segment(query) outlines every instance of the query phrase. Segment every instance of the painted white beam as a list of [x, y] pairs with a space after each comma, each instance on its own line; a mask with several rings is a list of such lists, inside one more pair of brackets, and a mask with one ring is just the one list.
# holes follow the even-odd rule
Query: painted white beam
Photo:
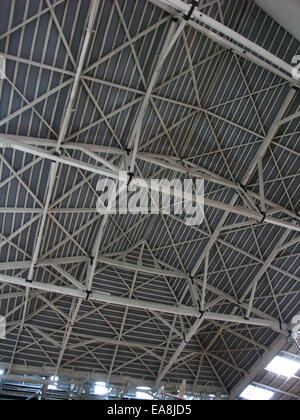
[[46, 198], [44, 207], [41, 221], [39, 227], [38, 234], [36, 240], [34, 244], [34, 251], [31, 265], [29, 271], [28, 278], [31, 282], [32, 278], [33, 280], [36, 264], [38, 260], [42, 243], [45, 227], [47, 219], [48, 211], [53, 192], [56, 179], [57, 167], [57, 163], [52, 163], [50, 169], [47, 188]]
[[[64, 164], [104, 176], [112, 179], [119, 180], [119, 172], [111, 171], [70, 158], [59, 156], [35, 147], [29, 146], [19, 141], [16, 141], [11, 135], [0, 135], [0, 146], [14, 149], [50, 160], [53, 162]], [[249, 209], [235, 205], [227, 204], [206, 198], [204, 198], [204, 204], [209, 207], [215, 208], [230, 213], [230, 212], [235, 214], [253, 219], [259, 222], [262, 220], [262, 215], [254, 210]], [[297, 224], [267, 216], [264, 221], [266, 223], [278, 226], [300, 232], [300, 226]], [[166, 187], [160, 186], [148, 180], [144, 179], [150, 189], [168, 194], [170, 190]], [[186, 194], [186, 199], [196, 203], [202, 204], [202, 201], [197, 198], [194, 194]], [[175, 189], [173, 191], [174, 196], [182, 199], [182, 192]], [[139, 179], [133, 179], [131, 184], [139, 186]], [[267, 139], [271, 142], [274, 133], [271, 138]]]
[[[78, 370], [61, 368], [59, 372], [59, 377], [68, 379], [61, 382], [67, 384], [69, 379], [73, 384], [74, 381], [85, 382], [106, 382], [107, 378], [106, 374], [91, 373], [87, 374], [86, 372]], [[49, 377], [53, 376], [53, 367], [48, 367], [38, 368], [31, 365], [25, 365], [15, 364], [11, 373], [15, 379], [17, 375], [26, 375], [28, 381], [28, 376], [32, 376]], [[133, 377], [122, 375], [112, 375], [110, 384], [117, 386], [125, 386], [129, 385], [135, 388], [139, 386], [148, 386], [154, 388], [155, 384], [154, 381], [142, 381], [139, 379]], [[222, 388], [215, 386], [196, 386], [195, 391], [191, 385], [187, 385], [187, 391], [196, 392], [204, 392], [210, 394], [217, 394], [219, 393], [224, 394]], [[163, 384], [167, 391], [177, 391], [178, 383], [167, 383]], [[0, 366], [7, 370], [8, 364], [4, 363]], [[45, 381], [46, 385], [49, 381]]]
[[[125, 263], [123, 261], [115, 260], [99, 255], [98, 262], [134, 272], [138, 271], [144, 273], [151, 274], [155, 276], [160, 276], [180, 278], [186, 279], [188, 282], [189, 276], [183, 272], [170, 269], [170, 271], [164, 270], [157, 268], [146, 267], [141, 264], [137, 267], [137, 265]], [[82, 257], [77, 257], [58, 258], [42, 260], [37, 263], [37, 267], [55, 266], [56, 265], [83, 263], [88, 262], [88, 257]], [[206, 287], [208, 291], [216, 295], [220, 299], [227, 301], [246, 310], [248, 309], [248, 303], [238, 302], [236, 298], [213, 286], [207, 283]], [[0, 271], [19, 269], [25, 269], [30, 267], [30, 261], [26, 261], [22, 262], [16, 262], [0, 263]], [[271, 321], [277, 322], [277, 320], [252, 306], [252, 313], [256, 316]], [[203, 279], [195, 277], [195, 284], [203, 288], [205, 284]], [[67, 275], [65, 279], [68, 279]]]
[[[282, 119], [288, 109], [296, 94], [296, 89], [291, 89], [286, 98], [282, 106], [277, 115], [275, 120], [271, 126], [269, 131], [266, 137], [248, 170], [243, 180], [243, 184], [247, 185], [254, 173], [258, 164], [259, 160], [263, 158], [271, 143], [273, 138], [277, 132], [279, 127], [279, 123]], [[229, 216], [229, 212], [226, 212], [221, 219], [210, 240], [206, 248], [198, 260], [192, 272], [192, 275], [196, 275], [205, 257], [207, 252], [213, 247]], [[235, 194], [230, 204], [235, 205], [240, 195]]]
[[[193, 164], [191, 168], [187, 167], [192, 164], [184, 159], [183, 162], [186, 166], [170, 157], [165, 155], [154, 154], [150, 153], [138, 152], [136, 157], [140, 160], [155, 164], [157, 166], [175, 171], [175, 172], [188, 174], [192, 177], [207, 180], [216, 184], [236, 190], [241, 194], [246, 194], [239, 184], [220, 176], [202, 167]], [[104, 159], [100, 159], [98, 154], [121, 156], [127, 155], [122, 149], [95, 145], [82, 145], [70, 142], [63, 145], [62, 149], [67, 151], [71, 150], [74, 151], [78, 150], [90, 156], [93, 155], [95, 160], [97, 160], [109, 169], [115, 172], [117, 168], [108, 161]], [[56, 148], [56, 141], [46, 139], [20, 136], [8, 135], [7, 139], [24, 145], [42, 147], [47, 147]], [[269, 206], [277, 209], [296, 220], [300, 220], [300, 216], [285, 208], [280, 206], [265, 198], [265, 204]], [[261, 199], [260, 195], [248, 189], [247, 194], [256, 199]], [[28, 213], [42, 213], [42, 209], [28, 209]], [[0, 144], [4, 147], [8, 146], [6, 141], [5, 143], [5, 138], [0, 136]], [[63, 212], [63, 209], [53, 209], [52, 212]], [[16, 212], [21, 212], [21, 210], [16, 209]], [[0, 210], [5, 212], [5, 208]], [[12, 212], [9, 208], [7, 212]]]
[[295, 112], [294, 114], [288, 116], [280, 121], [280, 125], [286, 124], [295, 119], [296, 119], [300, 118], [300, 110], [299, 112]]
[[156, 383], [157, 388], [161, 383], [163, 379], [169, 371], [170, 369], [176, 362], [180, 355], [188, 344], [192, 338], [196, 333], [203, 322], [203, 319], [198, 319], [193, 325], [187, 334], [185, 338], [178, 347], [171, 358], [167, 364], [163, 369], [158, 376]]
[[262, 358], [258, 360], [250, 370], [246, 376], [233, 388], [230, 394], [230, 399], [233, 400], [237, 399], [250, 383], [255, 380], [255, 379], [266, 366], [272, 361], [274, 357], [278, 355], [279, 353], [287, 343], [287, 335], [277, 338], [269, 350], [265, 352]]
[[286, 231], [281, 237], [278, 242], [277, 246], [273, 249], [268, 258], [263, 265], [253, 280], [246, 290], [241, 298], [241, 303], [242, 301], [243, 303], [250, 292], [250, 299], [246, 317], [249, 318], [251, 313], [252, 308], [258, 284], [259, 281], [269, 268], [271, 266], [272, 262], [279, 252], [280, 249], [283, 245], [289, 235], [289, 231]]
[[[22, 320], [18, 336], [12, 356], [9, 371], [11, 370], [16, 352], [19, 338], [23, 329], [29, 298], [30, 286], [33, 279], [42, 244], [43, 237], [52, 196], [54, 191], [58, 166], [58, 162], [54, 160], [51, 165], [48, 179], [46, 195], [42, 218], [40, 222], [34, 248], [31, 265], [29, 269], [26, 286], [26, 293], [25, 302], [23, 310]], [[82, 48], [80, 52], [78, 66], [76, 70], [75, 78], [73, 83], [71, 92], [66, 110], [62, 119], [59, 136], [56, 146], [56, 154], [61, 155], [61, 146], [66, 136], [70, 121], [74, 102], [76, 97], [80, 82], [80, 78], [83, 68], [88, 50], [97, 13], [99, 6], [99, 0], [92, 0], [88, 12], [88, 23]], [[46, 1], [55, 22], [57, 19], [51, 5], [48, 0]], [[29, 107], [33, 107], [31, 103]]]
[[4, 55], [0, 55], [0, 78], [1, 80], [5, 80], [6, 78], [6, 59]]
[[300, 396], [293, 393], [288, 392], [281, 390], [282, 389], [271, 387], [273, 386], [266, 385], [260, 382], [253, 382], [252, 384], [255, 386], [257, 386], [264, 389], [269, 390], [273, 392], [281, 394], [292, 398], [296, 400], [300, 400]]
[[52, 265], [58, 273], [59, 273], [65, 278], [79, 290], [81, 290], [83, 285], [76, 279], [72, 276], [65, 270], [59, 265], [55, 263], [52, 264]]
[[99, 263], [105, 264], [119, 268], [129, 270], [135, 272], [135, 271], [142, 272], [148, 274], [170, 277], [179, 278], [187, 278], [187, 276], [184, 272], [180, 271], [164, 270], [157, 268], [148, 267], [140, 264], [131, 264], [123, 261], [105, 257], [100, 255], [97, 259]]
[[[74, 103], [78, 90], [80, 83], [80, 78], [83, 71], [84, 66], [88, 52], [89, 47], [93, 32], [93, 30], [97, 15], [97, 11], [99, 8], [100, 0], [91, 0], [88, 15], [88, 21], [85, 34], [83, 44], [80, 53], [78, 63], [76, 70], [75, 77], [72, 87], [71, 93], [68, 102], [68, 104], [62, 119], [62, 123], [60, 128], [59, 137], [56, 149], [59, 153], [61, 145], [65, 139], [67, 134], [68, 129]], [[56, 22], [56, 17], [51, 7], [49, 0], [46, 0], [51, 13]]]
[[[193, 308], [186, 307], [184, 306], [178, 307], [150, 302], [134, 300], [110, 295], [98, 292], [92, 292], [89, 298], [92, 301], [116, 305], [125, 307], [129, 307], [146, 310], [156, 311], [164, 313], [168, 313], [196, 317], [200, 314]], [[80, 299], [86, 299], [87, 295], [85, 290], [81, 290], [41, 283], [37, 282], [33, 282], [30, 286], [32, 289], [59, 294], [60, 295], [74, 297]], [[26, 280], [16, 277], [0, 275], [0, 282], [8, 284], [11, 284], [22, 287], [28, 287]]]
[[[199, 10], [195, 10], [192, 16], [195, 21], [190, 20], [189, 24], [197, 30], [198, 30], [224, 47], [234, 51], [245, 58], [250, 60], [274, 73], [279, 74], [294, 85], [299, 85], [292, 77], [292, 66], [258, 45], [216, 20], [206, 15]], [[151, 2], [172, 14], [183, 14], [187, 15], [192, 5], [187, 4], [180, 0], [150, 0]]]
[[205, 259], [204, 276], [203, 284], [201, 294], [201, 310], [204, 311], [205, 309], [206, 298], [206, 294], [208, 278], [209, 259], [209, 252], [208, 252]]
[[187, 21], [182, 21], [176, 30], [176, 23], [172, 22], [163, 47], [160, 55], [158, 59], [147, 89], [145, 96], [136, 121], [134, 126], [133, 131], [128, 144], [128, 149], [132, 151], [129, 172], [134, 173], [135, 167], [135, 163], [141, 136], [142, 125], [148, 106], [150, 102], [152, 92], [154, 88], [163, 65], [167, 58], [170, 52], [176, 43], [184, 29]]
[[[296, 93], [296, 89], [291, 89], [286, 98], [279, 111], [275, 120], [270, 128], [268, 133], [257, 154], [249, 168], [243, 180], [243, 184], [246, 186], [257, 167], [259, 161], [263, 158], [273, 138], [278, 130], [280, 124], [279, 123], [282, 119], [291, 103]], [[195, 277], [205, 258], [216, 242], [228, 218], [230, 212], [225, 212], [222, 217], [217, 227], [213, 233], [209, 241], [207, 246], [199, 258], [192, 271], [192, 276]], [[235, 194], [230, 204], [234, 206], [239, 198], [239, 194]], [[186, 296], [189, 289], [187, 285], [183, 293], [183, 297]], [[236, 311], [238, 306], [233, 310], [233, 315]], [[172, 363], [175, 363], [176, 359], [172, 358]], [[180, 355], [180, 352], [176, 353], [177, 357]], [[244, 307], [243, 301], [240, 307]], [[202, 287], [205, 285], [203, 281]]]
[[227, 323], [235, 323], [245, 325], [259, 326], [264, 327], [268, 327], [272, 326], [272, 329], [279, 332], [288, 330], [288, 325], [286, 324], [281, 325], [280, 321], [274, 322], [276, 321], [271, 321], [254, 319], [248, 318], [250, 319], [243, 318], [245, 317], [217, 313], [205, 312], [203, 316], [204, 319], [214, 321], [218, 321]]
[[8, 135], [0, 135], [0, 142], [1, 148], [11, 148], [16, 150], [36, 156], [58, 163], [74, 167], [83, 170], [89, 171], [100, 175], [109, 177], [113, 179], [118, 179], [118, 175], [112, 171], [95, 166], [73, 159], [64, 156], [60, 156], [36, 147], [29, 146], [21, 141], [17, 141], [14, 136]]
[[130, 341], [125, 341], [118, 339], [112, 339], [104, 337], [98, 337], [98, 338], [87, 340], [86, 341], [82, 340], [79, 343], [71, 345], [67, 347], [68, 350], [72, 350], [87, 346], [94, 344], [100, 343], [112, 346], [120, 347], [124, 347], [142, 350], [147, 353], [152, 355], [157, 360], [161, 361], [161, 357], [152, 351], [155, 348], [159, 350], [159, 348], [155, 346], [155, 347], [151, 346], [147, 343]]
[[[84, 300], [88, 299], [91, 301], [105, 303], [124, 307], [128, 307], [150, 311], [177, 315], [181, 315], [196, 318], [200, 321], [207, 320], [215, 320], [240, 324], [244, 324], [255, 325], [259, 327], [271, 328], [275, 331], [285, 331], [289, 328], [287, 326], [276, 321], [263, 319], [252, 319], [246, 320], [241, 317], [239, 317], [223, 314], [217, 314], [206, 312], [204, 315], [194, 308], [183, 306], [175, 306], [139, 300], [114, 296], [105, 293], [97, 292], [92, 292], [89, 297], [88, 297], [84, 288], [81, 290], [49, 284], [37, 282], [34, 282], [30, 284], [31, 289], [73, 297]], [[0, 274], [0, 282], [27, 288], [28, 284], [25, 279]]]

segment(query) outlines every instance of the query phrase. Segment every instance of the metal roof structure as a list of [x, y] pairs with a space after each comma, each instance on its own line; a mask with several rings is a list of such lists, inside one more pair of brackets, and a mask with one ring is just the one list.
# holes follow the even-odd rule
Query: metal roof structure
[[[300, 312], [299, 293], [299, 183], [300, 83], [293, 76], [293, 58], [300, 54], [300, 43], [251, 0], [200, 0], [197, 5], [178, 0], [2, 0], [0, 7], [0, 54], [5, 67], [0, 84], [0, 315], [6, 317], [6, 340], [0, 340], [0, 367], [5, 370], [3, 382], [30, 374], [32, 381], [48, 385], [48, 377], [57, 376], [80, 395], [86, 384], [102, 380], [116, 387], [149, 386], [155, 389], [163, 385], [172, 392], [186, 379], [188, 392], [221, 395], [234, 399], [252, 381], [261, 382], [263, 369], [269, 358], [290, 347], [287, 341], [293, 318]], [[98, 214], [98, 179], [115, 179], [127, 166], [134, 185], [138, 176], [148, 181], [154, 178], [205, 180], [205, 218], [200, 226], [187, 226], [184, 216], [162, 214]], [[298, 383], [290, 390], [286, 387], [275, 396], [292, 400], [300, 396]], [[266, 380], [265, 385], [280, 388], [282, 384]]]
[[[299, 373], [295, 376], [291, 378], [285, 378], [275, 374], [269, 371], [261, 371], [257, 376], [253, 382], [253, 384], [264, 389], [269, 390], [275, 393], [273, 399], [280, 400], [299, 400], [300, 382]], [[294, 346], [289, 345], [287, 344], [283, 351], [279, 354], [280, 356], [290, 358], [297, 361], [300, 361], [299, 355], [295, 351]]]

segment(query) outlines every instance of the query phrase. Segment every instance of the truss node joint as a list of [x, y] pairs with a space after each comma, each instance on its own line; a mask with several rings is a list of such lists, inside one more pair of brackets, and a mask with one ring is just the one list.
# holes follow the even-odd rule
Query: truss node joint
[[262, 220], [257, 222], [259, 223], [257, 224], [263, 224], [265, 221], [267, 217], [267, 214], [265, 212], [261, 211]]
[[195, 277], [193, 277], [190, 273], [189, 278], [193, 286], [195, 286]]
[[187, 15], [184, 16], [184, 20], [186, 20], [188, 22], [192, 17], [195, 10], [199, 5], [199, 1], [197, 0], [193, 0], [189, 2], [191, 4], [191, 8]]
[[199, 319], [201, 320], [205, 315], [205, 311], [201, 310], [200, 311], [200, 315]]
[[[61, 147], [60, 146], [59, 150], [55, 151], [52, 153], [53, 157], [61, 157], [63, 153], [63, 148]], [[56, 159], [51, 160], [55, 163], [57, 162]]]

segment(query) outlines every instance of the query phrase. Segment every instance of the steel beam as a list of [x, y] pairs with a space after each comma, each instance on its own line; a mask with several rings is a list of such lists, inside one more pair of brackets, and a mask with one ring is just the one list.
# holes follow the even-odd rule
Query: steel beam
[[[113, 266], [117, 268], [128, 270], [133, 272], [137, 271], [155, 276], [162, 276], [166, 278], [180, 278], [188, 280], [190, 276], [183, 272], [170, 269], [169, 271], [157, 268], [147, 267], [140, 264], [138, 265], [130, 264], [120, 260], [116, 260], [99, 255], [97, 261], [106, 265]], [[88, 257], [80, 257], [61, 258], [57, 258], [40, 261], [37, 263], [37, 267], [45, 267], [49, 266], [58, 267], [62, 276], [65, 271], [59, 266], [65, 264], [72, 264], [88, 262]], [[220, 299], [225, 300], [245, 310], [248, 310], [248, 303], [239, 302], [235, 297], [207, 283], [206, 289], [217, 296]], [[0, 271], [19, 269], [25, 269], [30, 267], [30, 261], [26, 261], [22, 262], [18, 262], [0, 263]], [[272, 321], [276, 322], [276, 319], [264, 313], [253, 306], [252, 307], [252, 312], [255, 316]], [[79, 287], [79, 282], [67, 273], [63, 276], [80, 290], [85, 286], [83, 285]], [[195, 284], [203, 288], [205, 287], [204, 280], [199, 277], [194, 278]], [[270, 266], [274, 269], [276, 267]]]
[[196, 333], [203, 322], [203, 319], [198, 319], [193, 325], [186, 335], [184, 339], [176, 350], [171, 358], [167, 364], [163, 369], [159, 375], [156, 382], [156, 387], [158, 387], [161, 383], [163, 379], [169, 371], [170, 369], [177, 360], [182, 352]]
[[[95, 302], [100, 302], [124, 307], [128, 307], [156, 312], [166, 313], [176, 315], [181, 315], [194, 318], [197, 318], [202, 321], [204, 320], [215, 320], [240, 324], [255, 325], [259, 327], [271, 328], [275, 331], [287, 331], [288, 326], [284, 324], [280, 326], [280, 322], [264, 319], [254, 319], [245, 320], [245, 318], [223, 314], [218, 314], [207, 312], [203, 315], [197, 309], [185, 306], [175, 306], [139, 300], [114, 296], [102, 292], [92, 292], [88, 297], [84, 287], [81, 290], [37, 282], [33, 282], [30, 286], [32, 289], [42, 291], [48, 293], [54, 293], [60, 295], [68, 296], [84, 300], [89, 300]], [[17, 286], [24, 287], [29, 286], [25, 279], [0, 274], [0, 282]]]
[[[279, 122], [284, 116], [296, 94], [296, 89], [291, 89], [285, 100], [274, 121], [272, 125], [269, 130], [268, 134], [261, 146], [257, 154], [243, 179], [243, 184], [247, 185], [257, 167], [259, 160], [263, 158], [275, 135], [279, 127]], [[210, 250], [215, 243], [227, 220], [230, 212], [226, 212], [221, 219], [210, 240], [206, 248], [198, 260], [193, 270], [192, 274], [196, 275], [203, 261], [208, 250]], [[235, 205], [239, 197], [236, 193], [230, 204]]]
[[277, 356], [282, 349], [286, 344], [288, 335], [282, 336], [276, 339], [275, 341], [269, 349], [269, 350], [265, 352], [262, 358], [258, 360], [250, 370], [246, 376], [232, 389], [230, 395], [230, 399], [233, 400], [237, 399], [245, 389], [260, 373], [273, 359], [276, 355]]
[[284, 391], [278, 388], [275, 388], [271, 386], [263, 384], [264, 383], [253, 382], [253, 385], [258, 387], [263, 388], [267, 390], [269, 390], [276, 393], [282, 394], [282, 395], [290, 397], [296, 400], [300, 400], [300, 396], [290, 392]]
[[[244, 190], [240, 185], [198, 165], [192, 164], [187, 160], [184, 159], [182, 163], [177, 161], [177, 159], [166, 155], [138, 152], [136, 157], [140, 160], [151, 163], [159, 167], [173, 170], [178, 173], [187, 174], [192, 177], [206, 180], [225, 187], [233, 189], [246, 197], [250, 196], [255, 199], [261, 199], [261, 195], [254, 192], [249, 189], [246, 195]], [[116, 156], [126, 156], [126, 152], [122, 149], [95, 145], [82, 145], [70, 142], [63, 145], [62, 149], [66, 151], [80, 151], [89, 156], [93, 156], [93, 159], [98, 161], [112, 171], [116, 171], [117, 167], [106, 160], [99, 157], [98, 154], [108, 155], [112, 154]], [[29, 137], [9, 135], [7, 136], [9, 141], [15, 141], [21, 144], [25, 144], [29, 146], [46, 147], [55, 148], [57, 143], [52, 140]], [[295, 214], [291, 211], [283, 207], [280, 207], [275, 203], [269, 200], [264, 197], [264, 204], [275, 208], [296, 220], [300, 220], [299, 215]], [[8, 145], [4, 138], [0, 139], [0, 145], [7, 147]], [[28, 209], [28, 212], [34, 212], [38, 213], [43, 211], [38, 209]]]
[[[74, 381], [83, 382], [89, 382], [93, 383], [100, 382], [106, 382], [107, 379], [107, 375], [92, 373], [87, 374], [86, 372], [78, 370], [61, 368], [59, 372], [59, 376], [67, 379], [60, 382], [62, 384], [70, 382], [74, 383]], [[18, 378], [22, 375], [26, 375], [28, 381], [30, 381], [29, 377], [32, 376], [49, 377], [53, 376], [53, 369], [50, 367], [45, 367], [39, 368], [29, 365], [25, 365], [15, 364], [11, 374], [13, 378]], [[154, 381], [143, 380], [128, 376], [122, 375], [112, 375], [111, 380], [111, 384], [115, 386], [127, 386], [129, 385], [136, 389], [139, 386], [148, 386], [154, 388], [155, 385]], [[204, 392], [210, 394], [217, 394], [219, 393], [224, 394], [222, 388], [215, 386], [196, 386], [195, 392]], [[165, 383], [164, 386], [167, 391], [177, 391], [178, 383]], [[187, 385], [187, 391], [193, 392], [193, 388], [191, 385]], [[5, 363], [1, 365], [5, 370], [9, 366]], [[25, 380], [24, 376], [20, 381]], [[49, 381], [45, 381], [46, 385]]]
[[[251, 165], [246, 174], [243, 180], [243, 184], [247, 185], [257, 166], [259, 162], [264, 156], [273, 138], [278, 130], [280, 125], [279, 123], [282, 119], [290, 105], [296, 93], [296, 89], [291, 89], [278, 113], [276, 118], [269, 130], [267, 135]], [[203, 261], [209, 252], [216, 242], [218, 237], [222, 230], [228, 218], [230, 212], [225, 212], [222, 217], [217, 227], [211, 237], [206, 248], [205, 249], [198, 260], [193, 269], [191, 275], [195, 277]], [[234, 206], [239, 198], [239, 194], [235, 194], [230, 204]], [[183, 298], [185, 297], [189, 289], [187, 285], [183, 293]], [[172, 363], [176, 363], [176, 359], [172, 358]], [[176, 354], [177, 358], [180, 354], [180, 352]], [[232, 312], [235, 313], [237, 308]], [[203, 282], [202, 286], [203, 288], [204, 284]], [[160, 380], [162, 379], [160, 375]]]
[[[224, 47], [263, 67], [267, 66], [268, 70], [276, 74], [280, 74], [284, 78], [289, 81], [294, 85], [298, 85], [298, 82], [292, 78], [292, 73], [293, 67], [257, 44], [251, 41], [220, 22], [195, 9], [192, 15], [193, 20], [189, 20], [189, 24], [196, 29]], [[172, 14], [183, 14], [187, 15], [189, 13], [191, 6], [180, 0], [150, 0], [151, 2]]]
[[275, 258], [289, 235], [289, 231], [286, 231], [282, 236], [279, 241], [277, 245], [272, 251], [270, 255], [248, 287], [244, 293], [241, 299], [241, 303], [242, 301], [243, 303], [250, 292], [250, 297], [249, 306], [248, 306], [246, 318], [249, 318], [251, 313], [252, 308], [258, 284], [259, 281], [271, 265], [273, 260]]
[[[19, 338], [23, 329], [29, 298], [30, 286], [33, 279], [42, 244], [42, 242], [51, 200], [54, 191], [59, 162], [53, 161], [52, 162], [48, 178], [48, 182], [45, 202], [41, 221], [39, 227], [37, 237], [34, 246], [34, 251], [30, 268], [26, 284], [26, 293], [21, 324], [18, 336], [12, 356], [9, 371], [11, 370], [18, 344]], [[66, 137], [67, 131], [72, 113], [73, 106], [77, 93], [80, 81], [80, 77], [82, 72], [91, 38], [99, 4], [99, 0], [92, 0], [88, 13], [88, 25], [87, 27], [83, 45], [80, 53], [78, 65], [73, 83], [71, 92], [66, 110], [63, 117], [58, 140], [55, 149], [58, 156], [61, 154], [61, 146]], [[55, 21], [56, 18], [51, 5], [48, 0], [46, 1]]]
[[[14, 139], [10, 136], [4, 135], [0, 135], [0, 142], [1, 146], [11, 148], [45, 158], [54, 162], [68, 165], [76, 168], [81, 169], [116, 180], [119, 180], [119, 173], [105, 169], [70, 158], [55, 155], [51, 153], [25, 144]], [[259, 212], [232, 204], [232, 201], [228, 206], [227, 204], [206, 198], [204, 198], [204, 204], [209, 207], [215, 208], [226, 212], [224, 216], [226, 220], [229, 212], [249, 218], [260, 222], [263, 217]], [[263, 222], [300, 232], [300, 226], [295, 223], [288, 222], [268, 216], [265, 217]], [[151, 180], [143, 179], [147, 184], [148, 188], [158, 192], [169, 193], [169, 189], [167, 188], [151, 182]], [[186, 199], [198, 203], [199, 199], [193, 194], [186, 194]], [[175, 189], [173, 191], [174, 196], [182, 199], [182, 192]], [[133, 179], [131, 184], [139, 186], [140, 184], [139, 179]], [[219, 236], [219, 231], [215, 230], [215, 235]], [[270, 143], [273, 138], [269, 138]], [[233, 201], [233, 202], [237, 200], [237, 196]], [[203, 204], [201, 200], [199, 204]]]
[[150, 101], [152, 92], [154, 88], [163, 65], [173, 47], [183, 31], [186, 24], [186, 21], [183, 20], [180, 24], [176, 30], [176, 23], [172, 22], [161, 53], [159, 57], [154, 70], [151, 78], [142, 104], [130, 138], [128, 144], [128, 148], [131, 152], [131, 158], [130, 163], [129, 172], [133, 173], [135, 169], [135, 163], [139, 145], [143, 121]]

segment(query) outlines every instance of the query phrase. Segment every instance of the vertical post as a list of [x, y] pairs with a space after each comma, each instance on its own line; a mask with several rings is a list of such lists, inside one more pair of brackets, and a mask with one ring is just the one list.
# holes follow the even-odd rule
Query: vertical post
[[263, 160], [261, 157], [258, 162], [259, 181], [260, 191], [261, 210], [262, 212], [266, 214], [265, 194], [264, 176], [263, 171]]
[[203, 285], [202, 289], [201, 302], [201, 311], [204, 312], [205, 310], [206, 291], [207, 287], [208, 277], [209, 259], [209, 252], [208, 252], [205, 258], [205, 262], [204, 277]]

